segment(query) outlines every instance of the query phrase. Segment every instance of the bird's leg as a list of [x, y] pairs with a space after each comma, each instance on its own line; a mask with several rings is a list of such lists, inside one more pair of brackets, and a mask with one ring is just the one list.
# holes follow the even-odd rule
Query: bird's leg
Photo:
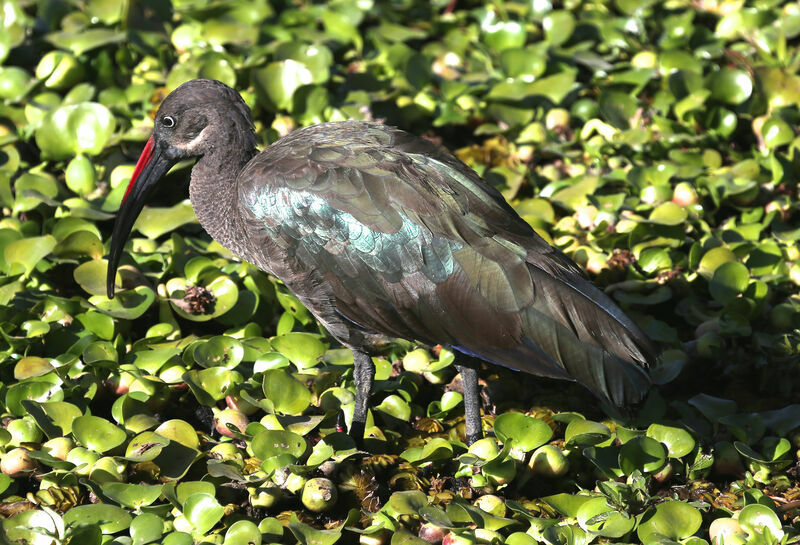
[[478, 373], [475, 368], [458, 365], [456, 367], [461, 375], [464, 399], [465, 409], [466, 443], [469, 445], [482, 438], [482, 430], [480, 410], [480, 396], [478, 392]]
[[354, 377], [356, 389], [355, 406], [352, 424], [350, 430], [350, 434], [360, 447], [363, 442], [368, 406], [369, 397], [374, 379], [375, 369], [372, 359], [367, 353], [356, 350], [353, 350], [354, 362]]

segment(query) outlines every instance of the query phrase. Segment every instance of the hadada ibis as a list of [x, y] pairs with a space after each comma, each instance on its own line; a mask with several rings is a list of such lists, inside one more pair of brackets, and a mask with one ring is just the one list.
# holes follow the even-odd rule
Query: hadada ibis
[[[199, 222], [212, 237], [235, 254], [282, 280], [336, 340], [353, 351], [356, 398], [351, 434], [361, 442], [375, 369], [370, 354], [390, 337], [451, 346], [467, 360], [476, 359], [537, 375], [576, 380], [604, 401], [620, 406], [640, 401], [651, 385], [646, 369], [656, 353], [648, 337], [614, 302], [588, 280], [574, 262], [539, 236], [477, 173], [434, 143], [381, 123], [355, 121], [323, 123], [297, 130], [258, 152], [250, 110], [237, 92], [218, 81], [198, 79], [183, 84], [166, 97], [155, 116], [154, 130], [135, 168], [113, 230], [107, 281], [108, 296], [113, 298], [115, 275], [125, 241], [151, 190], [172, 165], [183, 159], [196, 158], [188, 191]], [[467, 442], [481, 437], [476, 365], [460, 360], [465, 393]]]

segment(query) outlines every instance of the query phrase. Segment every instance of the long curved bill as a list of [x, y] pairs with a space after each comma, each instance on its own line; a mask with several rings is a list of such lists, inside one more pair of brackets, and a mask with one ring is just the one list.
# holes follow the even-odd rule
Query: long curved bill
[[155, 184], [176, 162], [165, 157], [151, 135], [136, 165], [117, 216], [112, 235], [107, 273], [107, 292], [109, 299], [114, 297], [115, 287], [114, 283], [119, 262], [124, 246], [135, 222]]

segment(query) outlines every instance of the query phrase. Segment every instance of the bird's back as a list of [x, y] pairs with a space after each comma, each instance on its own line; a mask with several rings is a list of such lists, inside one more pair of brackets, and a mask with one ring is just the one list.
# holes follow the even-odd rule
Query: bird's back
[[325, 123], [296, 131], [262, 151], [239, 175], [240, 213], [250, 240], [243, 257], [279, 276], [342, 343], [354, 343], [353, 331], [373, 331], [386, 335], [449, 345], [488, 361], [544, 376], [573, 378], [618, 405], [640, 400], [650, 383], [643, 369], [654, 354], [651, 344], [643, 332], [562, 253], [546, 243], [517, 215], [498, 192], [455, 157], [433, 143], [388, 126], [363, 122]]

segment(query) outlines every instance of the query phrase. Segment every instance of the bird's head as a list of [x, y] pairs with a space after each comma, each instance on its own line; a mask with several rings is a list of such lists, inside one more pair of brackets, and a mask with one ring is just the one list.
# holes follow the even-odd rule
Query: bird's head
[[250, 110], [237, 92], [221, 82], [204, 79], [196, 79], [182, 84], [166, 97], [159, 108], [154, 121], [154, 129], [136, 165], [117, 216], [112, 236], [107, 277], [107, 291], [109, 298], [113, 297], [115, 276], [124, 245], [136, 220], [153, 188], [172, 166], [181, 160], [200, 157], [218, 151], [255, 149], [255, 138]]

